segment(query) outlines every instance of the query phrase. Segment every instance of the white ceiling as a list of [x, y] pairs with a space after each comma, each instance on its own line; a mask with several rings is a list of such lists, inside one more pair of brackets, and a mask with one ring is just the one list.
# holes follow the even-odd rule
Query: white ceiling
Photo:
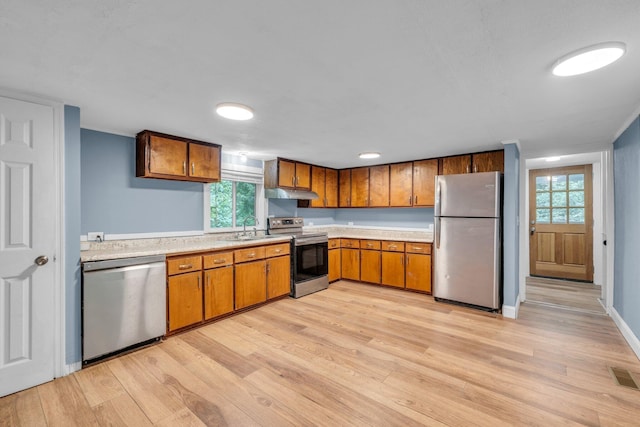
[[[285, 157], [333, 167], [392, 162], [501, 148], [501, 141], [519, 139], [523, 151], [552, 155], [607, 146], [640, 105], [640, 0], [603, 0], [315, 0], [189, 0], [1, 0], [0, 5], [0, 85], [8, 89], [50, 97], [81, 108], [81, 127], [129, 135], [148, 129], [220, 143], [227, 152], [247, 151], [252, 158]], [[618, 63], [587, 75], [559, 78], [550, 74], [552, 62], [570, 51], [603, 41], [624, 41], [628, 52]], [[243, 102], [255, 108], [256, 117], [248, 122], [231, 122], [212, 113], [217, 102]], [[356, 158], [359, 151], [381, 151], [383, 158], [366, 163]]]

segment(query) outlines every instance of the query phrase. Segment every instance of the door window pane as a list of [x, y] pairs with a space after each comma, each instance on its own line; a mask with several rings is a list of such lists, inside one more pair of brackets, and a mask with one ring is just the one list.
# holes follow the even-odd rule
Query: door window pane
[[567, 222], [567, 210], [564, 208], [556, 208], [552, 209], [552, 223], [557, 224], [566, 224]]
[[550, 205], [550, 193], [546, 192], [542, 193], [537, 193], [536, 196], [536, 206], [539, 207], [549, 207]]
[[536, 179], [536, 191], [549, 191], [550, 187], [549, 183], [550, 181], [550, 176], [537, 176]]
[[584, 174], [573, 174], [569, 175], [569, 189], [574, 190], [584, 189]]
[[536, 222], [539, 223], [549, 223], [550, 221], [550, 209], [536, 209]]
[[553, 176], [551, 181], [552, 183], [552, 190], [566, 190], [567, 184], [567, 176], [565, 175], [556, 175], [558, 176]]
[[575, 206], [579, 207], [584, 206], [584, 191], [570, 191], [569, 194], [569, 206]]
[[569, 211], [569, 223], [574, 224], [584, 224], [585, 222], [585, 209], [583, 208], [570, 208]]
[[553, 208], [554, 207], [563, 207], [567, 206], [567, 194], [564, 192], [553, 192], [552, 201]]

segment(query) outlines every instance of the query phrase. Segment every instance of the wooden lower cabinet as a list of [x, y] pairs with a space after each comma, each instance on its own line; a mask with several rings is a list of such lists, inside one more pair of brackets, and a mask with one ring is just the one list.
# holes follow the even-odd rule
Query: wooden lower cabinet
[[290, 258], [288, 254], [287, 255], [268, 259], [266, 262], [266, 277], [267, 299], [271, 299], [290, 294], [291, 290]]
[[328, 270], [328, 278], [329, 282], [333, 282], [341, 278], [341, 251], [339, 247], [335, 249], [329, 249], [328, 252], [329, 267]]
[[168, 330], [172, 331], [203, 321], [203, 305], [202, 272], [195, 272], [176, 275], [168, 277], [168, 304], [169, 308], [168, 317]]
[[381, 283], [385, 285], [403, 288], [405, 287], [405, 271], [404, 260], [405, 254], [402, 252], [381, 252]]
[[379, 284], [381, 280], [381, 254], [379, 250], [361, 250], [360, 255], [361, 259], [360, 276], [360, 281], [371, 283]]
[[258, 260], [260, 261], [247, 262], [235, 265], [235, 309], [237, 310], [261, 303], [266, 301], [267, 297], [266, 290], [266, 260]]
[[359, 248], [341, 248], [341, 273], [342, 279], [345, 279], [359, 281], [360, 279], [360, 252]]
[[234, 267], [232, 265], [224, 267], [209, 270], [205, 270], [204, 275], [204, 319], [207, 320], [233, 312], [234, 308]]
[[409, 289], [431, 293], [431, 255], [408, 253], [406, 255], [407, 259], [406, 266], [406, 288]]

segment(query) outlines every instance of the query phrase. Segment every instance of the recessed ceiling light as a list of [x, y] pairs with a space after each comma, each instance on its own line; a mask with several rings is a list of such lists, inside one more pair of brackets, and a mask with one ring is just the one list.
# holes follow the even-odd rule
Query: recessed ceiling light
[[570, 76], [577, 75], [593, 71], [606, 66], [614, 62], [624, 55], [627, 46], [621, 42], [605, 42], [580, 49], [562, 57], [553, 65], [552, 73], [557, 76]]
[[548, 162], [552, 162], [559, 161], [561, 157], [557, 156], [552, 156], [554, 157], [547, 157], [545, 160]]
[[359, 158], [364, 159], [373, 159], [381, 157], [379, 152], [364, 152], [359, 154]]
[[247, 120], [252, 119], [254, 115], [253, 110], [249, 107], [243, 104], [227, 102], [218, 104], [216, 108], [216, 113], [221, 116], [228, 119], [237, 120]]

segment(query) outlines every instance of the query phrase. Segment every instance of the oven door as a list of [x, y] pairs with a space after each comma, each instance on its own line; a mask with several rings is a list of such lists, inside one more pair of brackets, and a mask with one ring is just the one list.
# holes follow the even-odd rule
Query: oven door
[[295, 251], [294, 282], [299, 283], [319, 278], [328, 274], [328, 241], [313, 243], [296, 243]]

